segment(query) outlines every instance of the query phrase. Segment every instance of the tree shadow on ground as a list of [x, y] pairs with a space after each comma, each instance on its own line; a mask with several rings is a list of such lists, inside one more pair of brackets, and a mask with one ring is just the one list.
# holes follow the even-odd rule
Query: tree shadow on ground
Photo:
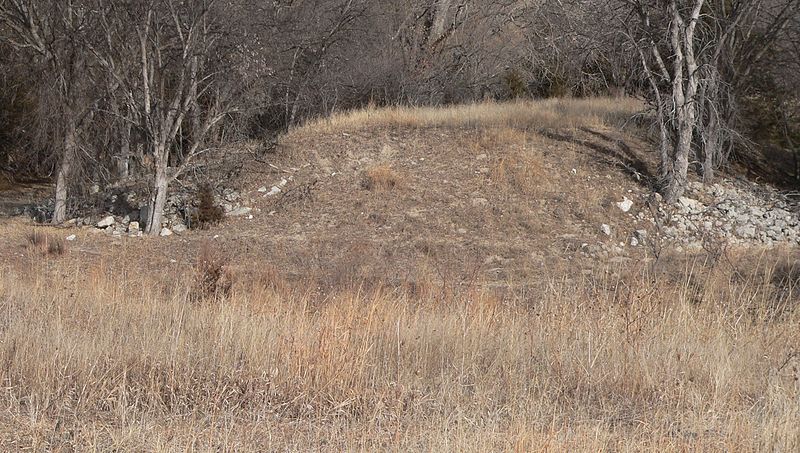
[[606, 134], [584, 127], [579, 130], [602, 140], [607, 143], [603, 144], [581, 138], [571, 133], [550, 131], [539, 131], [543, 136], [551, 140], [575, 144], [585, 147], [597, 152], [600, 158], [606, 163], [622, 170], [638, 184], [648, 189], [653, 189], [656, 180], [648, 165], [633, 151], [629, 145], [622, 140], [613, 138]]

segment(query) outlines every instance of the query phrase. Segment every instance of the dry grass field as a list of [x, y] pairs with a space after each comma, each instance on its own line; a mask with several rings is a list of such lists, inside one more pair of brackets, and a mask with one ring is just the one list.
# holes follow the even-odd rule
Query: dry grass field
[[[800, 267], [797, 250], [729, 250], [717, 255], [663, 252], [657, 261], [645, 251], [622, 261], [576, 260], [552, 232], [556, 225], [591, 241], [578, 219], [595, 226], [604, 198], [589, 190], [604, 181], [616, 191], [633, 185], [625, 172], [589, 160], [575, 146], [539, 135], [538, 129], [607, 131], [614, 119], [633, 109], [632, 101], [594, 100], [421, 110], [395, 109], [354, 112], [292, 131], [283, 147], [314, 164], [292, 176], [317, 181], [315, 196], [264, 205], [262, 211], [275, 213], [169, 238], [115, 238], [87, 229], [41, 227], [22, 220], [0, 220], [0, 451], [150, 451], [154, 452], [315, 451], [549, 452], [566, 451], [799, 451], [800, 439]], [[501, 273], [495, 261], [474, 269], [456, 262], [466, 256], [500, 253], [504, 259], [519, 251]], [[475, 207], [469, 201], [473, 188], [459, 189], [444, 178], [463, 184], [480, 183], [492, 207]], [[605, 169], [602, 180], [564, 180], [578, 163], [581, 174]], [[476, 223], [466, 234], [454, 233], [446, 217]], [[551, 206], [535, 200], [561, 200], [567, 212], [551, 218]], [[562, 259], [541, 261], [530, 252], [563, 253]], [[456, 165], [484, 152], [490, 157], [475, 164]], [[423, 218], [407, 215], [414, 206], [429, 213]], [[288, 157], [275, 156], [275, 165], [289, 167]], [[553, 161], [567, 169], [556, 179]], [[375, 128], [381, 140], [361, 135]], [[524, 218], [531, 229], [510, 225]], [[575, 202], [558, 190], [577, 192]], [[392, 126], [407, 135], [392, 137]], [[469, 165], [487, 166], [484, 175]]]
[[0, 446], [5, 451], [410, 451], [796, 451], [800, 446], [800, 314], [797, 309], [797, 273], [788, 254], [743, 257], [739, 263], [756, 263], [742, 269], [693, 261], [674, 262], [670, 279], [645, 271], [608, 272], [608, 278], [575, 280], [554, 272], [544, 291], [491, 291], [476, 285], [453, 288], [432, 283], [403, 287], [344, 287], [321, 296], [302, 282], [290, 283], [273, 274], [259, 279], [245, 278], [200, 261], [195, 268], [183, 273], [139, 272], [102, 261], [86, 263], [30, 246], [17, 266], [4, 268], [0, 282], [0, 377], [3, 383]]

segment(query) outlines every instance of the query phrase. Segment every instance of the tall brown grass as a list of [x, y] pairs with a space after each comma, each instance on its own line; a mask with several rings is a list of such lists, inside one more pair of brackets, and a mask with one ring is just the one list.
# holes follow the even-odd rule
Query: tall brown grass
[[514, 286], [500, 293], [471, 284], [458, 291], [443, 291], [433, 282], [411, 292], [375, 285], [368, 290], [350, 287], [320, 296], [306, 289], [311, 285], [266, 285], [259, 279], [237, 281], [227, 298], [204, 304], [189, 303], [189, 287], [174, 287], [181, 275], [110, 273], [108, 263], [75, 266], [33, 257], [26, 268], [6, 266], [0, 275], [0, 376], [1, 382], [0, 449], [43, 451], [343, 451], [347, 450], [504, 451], [753, 451], [797, 451], [800, 445], [800, 399], [794, 354], [800, 344], [800, 320], [794, 288], [774, 284], [775, 264], [766, 262], [752, 273], [714, 271], [702, 276], [691, 266], [673, 269], [673, 280], [644, 271], [598, 272], [596, 277], [554, 276], [537, 290]]
[[368, 108], [350, 111], [307, 122], [304, 126], [290, 131], [289, 135], [308, 135], [367, 129], [379, 126], [429, 127], [447, 126], [454, 127], [505, 127], [517, 129], [556, 129], [618, 125], [643, 108], [640, 101], [630, 98], [609, 98], [600, 97], [576, 99], [571, 98], [508, 102], [500, 103], [491, 101], [466, 105], [434, 107], [413, 107], [401, 106], [381, 108]]

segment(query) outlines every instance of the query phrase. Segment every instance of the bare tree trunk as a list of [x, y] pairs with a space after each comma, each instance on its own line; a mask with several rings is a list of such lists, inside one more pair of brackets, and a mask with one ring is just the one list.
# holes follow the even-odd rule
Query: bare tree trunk
[[704, 114], [706, 123], [702, 128], [704, 161], [703, 164], [703, 177], [704, 183], [710, 183], [714, 181], [716, 164], [722, 160], [723, 133], [720, 112], [722, 107], [720, 103], [718, 74], [712, 68], [708, 72], [700, 98], [697, 102], [705, 108]]
[[166, 150], [163, 146], [159, 146], [155, 151], [155, 171], [153, 183], [153, 187], [155, 194], [151, 197], [149, 209], [149, 215], [145, 232], [152, 235], [157, 235], [160, 233], [163, 219], [163, 211], [165, 204], [168, 190], [167, 161]]
[[66, 220], [66, 216], [68, 196], [68, 190], [69, 178], [77, 151], [76, 126], [75, 119], [70, 115], [68, 115], [63, 146], [63, 153], [56, 180], [55, 199], [55, 206], [52, 221], [53, 224], [61, 224]]
[[[130, 123], [126, 121], [123, 123], [119, 141], [119, 152], [113, 155], [112, 158], [116, 163], [116, 176], [121, 179], [128, 178], [130, 174], [131, 142], [131, 137], [132, 127]], [[116, 99], [112, 97], [110, 103], [112, 113], [117, 117], [122, 117], [123, 115], [119, 107], [119, 104]]]
[[672, 89], [676, 113], [677, 131], [677, 141], [675, 148], [673, 173], [664, 192], [664, 197], [667, 202], [674, 202], [683, 195], [687, 184], [687, 178], [689, 158], [691, 151], [693, 135], [697, 125], [697, 116], [696, 97], [699, 79], [698, 68], [695, 57], [694, 44], [694, 31], [705, 0], [696, 0], [692, 13], [687, 23], [680, 14], [676, 1], [672, 0], [670, 4], [670, 9], [672, 14], [671, 33], [671, 45], [674, 52]]
[[435, 6], [431, 29], [428, 38], [427, 43], [429, 47], [435, 44], [439, 40], [441, 39], [445, 31], [445, 24], [452, 0], [438, 0]]
[[708, 184], [713, 182], [715, 177], [715, 168], [719, 159], [718, 156], [722, 155], [722, 136], [721, 125], [717, 113], [712, 113], [708, 123], [705, 127], [705, 134], [703, 172], [703, 182]]
[[120, 147], [120, 153], [117, 165], [117, 176], [120, 178], [128, 178], [130, 175], [131, 143], [131, 125], [127, 124], [123, 128]]
[[782, 127], [785, 141], [793, 155], [794, 167], [793, 177], [797, 180], [800, 180], [800, 149], [797, 148], [792, 137], [792, 132], [790, 126], [791, 122], [785, 110], [781, 107]]

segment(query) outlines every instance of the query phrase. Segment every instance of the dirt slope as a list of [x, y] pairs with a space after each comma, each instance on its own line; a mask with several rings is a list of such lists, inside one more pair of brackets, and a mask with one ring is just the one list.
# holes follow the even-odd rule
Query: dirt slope
[[[351, 281], [412, 282], [435, 274], [440, 281], [475, 281], [500, 284], [533, 282], [561, 267], [573, 270], [575, 275], [603, 272], [608, 263], [627, 262], [651, 256], [655, 251], [650, 244], [630, 245], [637, 229], [656, 235], [648, 201], [656, 166], [652, 149], [631, 126], [619, 127], [636, 112], [631, 101], [591, 100], [461, 107], [450, 109], [364, 111], [316, 123], [290, 132], [262, 162], [250, 162], [239, 182], [246, 203], [254, 208], [251, 218], [237, 217], [207, 231], [192, 231], [167, 238], [113, 238], [90, 228], [69, 231], [77, 236], [72, 249], [90, 254], [109, 255], [136, 266], [175, 266], [187, 270], [204, 242], [213, 241], [232, 258], [232, 266], [243, 272], [265, 272], [295, 279], [311, 277], [321, 285], [334, 285]], [[624, 213], [617, 204], [629, 198], [632, 208]], [[8, 227], [22, 237], [28, 227]], [[610, 236], [601, 230], [604, 224], [610, 228]]]
[[253, 194], [259, 213], [226, 229], [252, 244], [262, 244], [301, 267], [313, 264], [322, 272], [338, 271], [346, 275], [330, 278], [373, 278], [406, 279], [422, 268], [436, 268], [443, 278], [450, 273], [461, 275], [476, 273], [494, 280], [525, 278], [559, 262], [584, 258], [587, 246], [606, 240], [599, 226], [605, 223], [620, 231], [633, 231], [640, 226], [615, 206], [626, 196], [639, 201], [646, 197], [649, 168], [643, 143], [606, 128], [541, 133], [507, 128], [383, 128], [376, 130], [334, 133], [285, 141], [279, 152], [285, 154], [284, 168], [298, 169], [252, 178], [268, 188], [282, 179], [291, 179], [280, 195]]

